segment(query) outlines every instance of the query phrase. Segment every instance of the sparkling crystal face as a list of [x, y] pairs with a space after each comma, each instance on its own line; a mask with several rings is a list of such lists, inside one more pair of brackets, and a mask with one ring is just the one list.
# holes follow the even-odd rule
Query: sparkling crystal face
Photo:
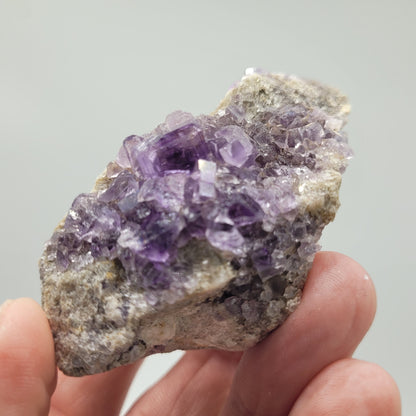
[[[261, 280], [272, 279], [278, 275], [288, 275], [299, 266], [301, 256], [312, 256], [316, 252], [320, 229], [314, 217], [306, 215], [298, 216], [298, 179], [311, 177], [326, 167], [328, 154], [340, 154], [339, 170], [343, 171], [349, 152], [346, 137], [340, 132], [343, 122], [319, 110], [298, 104], [275, 107], [249, 115], [241, 105], [232, 102], [226, 109], [209, 116], [194, 117], [188, 113], [176, 112], [167, 117], [166, 121], [144, 137], [132, 136], [126, 138], [115, 161], [109, 164], [104, 179], [108, 185], [89, 194], [82, 194], [75, 199], [62, 227], [55, 232], [47, 248], [48, 255], [55, 259], [59, 271], [78, 268], [96, 260], [115, 260], [125, 271], [125, 277], [136, 282], [138, 287], [157, 291], [167, 289], [188, 275], [190, 266], [178, 259], [178, 251], [195, 240], [202, 240], [226, 255], [243, 278], [245, 274], [257, 275]], [[231, 297], [226, 303], [229, 310], [247, 315], [247, 319], [255, 319], [255, 313], [246, 303], [243, 309], [237, 298]]]

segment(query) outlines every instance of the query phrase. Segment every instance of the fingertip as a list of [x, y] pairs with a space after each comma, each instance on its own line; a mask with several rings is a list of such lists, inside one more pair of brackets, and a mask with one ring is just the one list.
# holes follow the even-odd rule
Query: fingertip
[[331, 300], [339, 305], [346, 304], [343, 309], [349, 313], [351, 318], [351, 328], [354, 333], [365, 334], [371, 325], [375, 316], [377, 305], [376, 293], [374, 284], [368, 272], [357, 262], [351, 258], [343, 254], [335, 252], [326, 251], [317, 253], [312, 267], [308, 276], [304, 291], [304, 295], [305, 299], [314, 298], [318, 302], [317, 298], [325, 299], [330, 302]]
[[[338, 252], [326, 251], [321, 251], [316, 254], [310, 273], [312, 276], [321, 274], [322, 273], [330, 273], [335, 278], [334, 283], [336, 285], [344, 282], [345, 277], [351, 281], [369, 285], [373, 288], [374, 286], [369, 274], [362, 265], [347, 255]], [[308, 278], [308, 282], [314, 278]]]
[[16, 409], [27, 414], [37, 414], [38, 409], [47, 410], [50, 397], [56, 385], [56, 371], [53, 340], [48, 321], [42, 309], [34, 300], [27, 298], [19, 298], [5, 304], [1, 311], [0, 326], [0, 410]]
[[399, 389], [390, 374], [377, 364], [353, 359], [344, 359], [335, 362], [325, 368], [312, 380], [299, 397], [291, 411], [290, 416], [311, 415], [331, 415], [336, 416], [359, 415], [363, 414], [371, 416], [399, 416], [401, 412], [401, 401]]
[[397, 416], [401, 415], [401, 395], [397, 384], [393, 377], [383, 368], [376, 363], [354, 360], [355, 361], [362, 364], [361, 374], [359, 376], [364, 383], [367, 378], [366, 389], [369, 390], [368, 397], [368, 407], [373, 410], [374, 414], [379, 415], [383, 413], [376, 413], [376, 409], [382, 409], [386, 415], [392, 415]]

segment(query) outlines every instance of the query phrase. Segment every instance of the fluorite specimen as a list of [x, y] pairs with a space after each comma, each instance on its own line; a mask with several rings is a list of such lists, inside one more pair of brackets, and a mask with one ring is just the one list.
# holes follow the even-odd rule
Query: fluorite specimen
[[283, 322], [299, 303], [303, 286], [315, 253], [319, 249], [318, 240], [325, 225], [334, 218], [338, 205], [338, 192], [342, 174], [351, 155], [343, 129], [349, 109], [346, 97], [334, 89], [294, 77], [250, 71], [231, 89], [213, 114], [197, 116], [178, 111], [168, 116], [165, 122], [147, 135], [126, 137], [116, 158], [98, 179], [92, 192], [79, 195], [47, 244], [40, 262], [43, 306], [49, 318], [55, 341], [58, 366], [67, 374], [78, 376], [102, 372], [154, 353], [179, 349], [214, 348], [229, 350], [243, 350], [255, 344]]

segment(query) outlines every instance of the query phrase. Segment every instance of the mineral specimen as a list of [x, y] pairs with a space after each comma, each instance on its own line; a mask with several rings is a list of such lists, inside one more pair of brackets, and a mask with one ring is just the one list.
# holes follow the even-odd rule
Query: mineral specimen
[[168, 116], [165, 122], [147, 135], [126, 137], [116, 158], [98, 179], [92, 192], [79, 195], [47, 244], [40, 262], [43, 306], [49, 318], [55, 341], [58, 366], [67, 374], [77, 376], [102, 372], [154, 353], [182, 349], [212, 348], [242, 350], [254, 345], [283, 322], [299, 303], [303, 286], [314, 256], [323, 227], [333, 219], [338, 206], [338, 192], [343, 171], [351, 154], [343, 128], [349, 108], [346, 98], [336, 90], [292, 76], [265, 73], [251, 70], [229, 91], [214, 114], [197, 116], [178, 111]]

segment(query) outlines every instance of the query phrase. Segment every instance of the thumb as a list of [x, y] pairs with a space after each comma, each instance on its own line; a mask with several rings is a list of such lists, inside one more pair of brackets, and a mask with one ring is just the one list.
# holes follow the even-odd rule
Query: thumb
[[47, 415], [49, 410], [51, 396], [55, 388], [56, 382], [56, 371], [53, 340], [47, 318], [41, 308], [34, 300], [23, 298], [12, 301], [8, 301], [0, 308], [0, 414], [5, 416], [36, 415]]

